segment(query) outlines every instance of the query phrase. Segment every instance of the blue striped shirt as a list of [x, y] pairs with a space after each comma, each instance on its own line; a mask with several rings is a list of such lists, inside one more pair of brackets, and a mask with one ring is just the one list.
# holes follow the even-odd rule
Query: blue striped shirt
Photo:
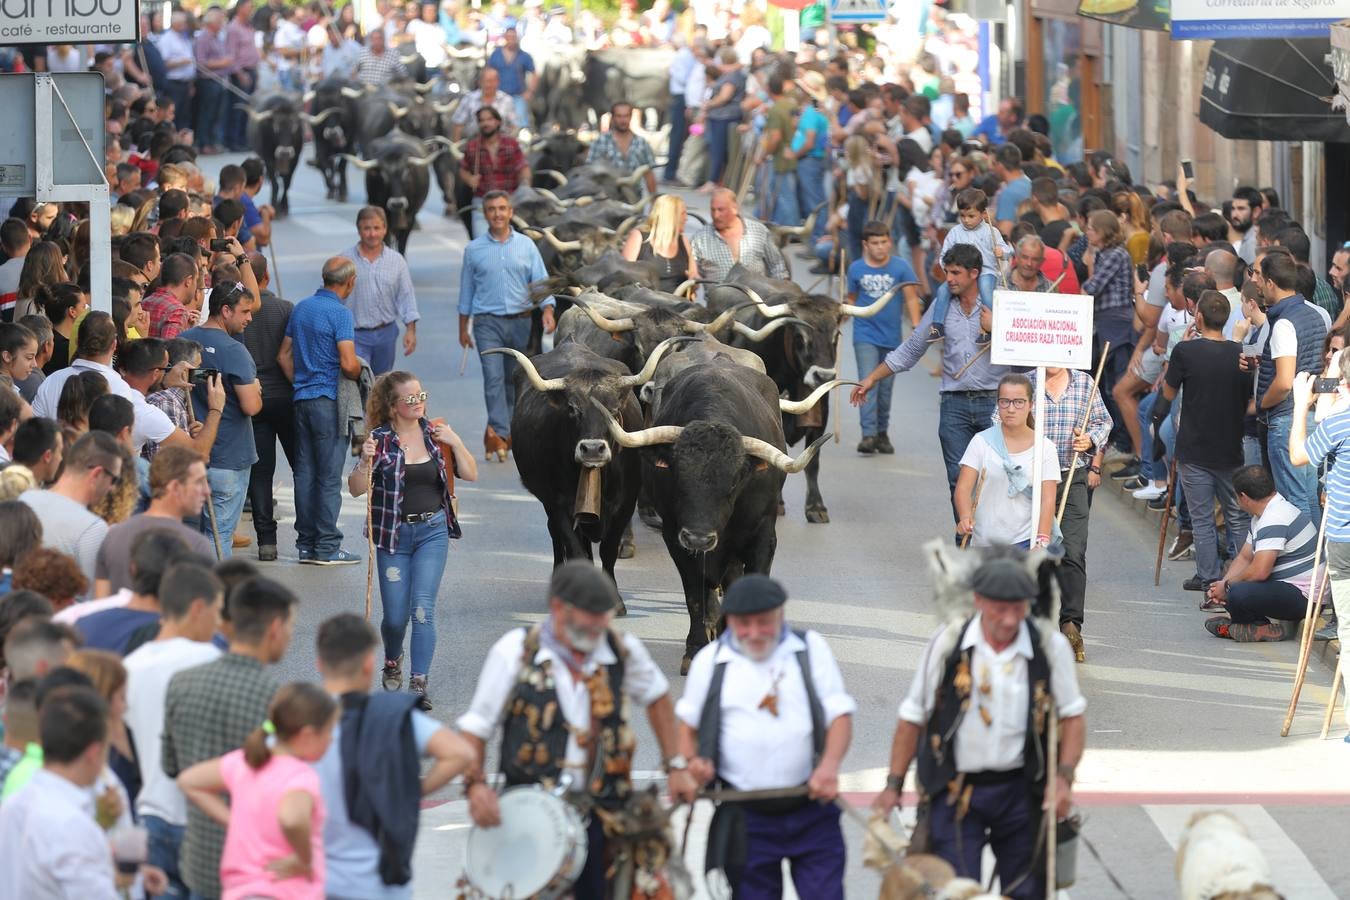
[[1277, 492], [1271, 498], [1263, 512], [1251, 520], [1247, 543], [1251, 545], [1253, 553], [1273, 550], [1277, 555], [1268, 580], [1288, 582], [1300, 588], [1306, 594], [1311, 584], [1317, 538], [1317, 530], [1305, 512], [1297, 508]]
[[356, 328], [369, 330], [385, 326], [391, 323], [408, 324], [420, 319], [411, 277], [405, 258], [391, 247], [383, 246], [381, 254], [372, 262], [361, 255], [359, 243], [343, 253], [344, 257], [353, 261], [357, 271], [355, 286], [350, 296], [342, 302], [352, 312]]
[[1330, 458], [1335, 457], [1326, 478], [1326, 497], [1328, 505], [1326, 538], [1333, 543], [1350, 543], [1350, 445], [1350, 409], [1333, 414], [1323, 419], [1305, 442], [1305, 450], [1313, 465], [1319, 465]]
[[[492, 237], [490, 231], [471, 241], [463, 255], [458, 312], [462, 316], [488, 315], [513, 315], [532, 309], [528, 289], [531, 282], [546, 278], [548, 274], [534, 241], [513, 229], [510, 238], [503, 242]], [[550, 297], [539, 305], [552, 306], [554, 300]]]

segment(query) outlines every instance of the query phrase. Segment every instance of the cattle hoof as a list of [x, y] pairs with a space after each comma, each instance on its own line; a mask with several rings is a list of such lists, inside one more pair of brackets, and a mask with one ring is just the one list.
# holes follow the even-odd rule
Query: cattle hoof
[[680, 676], [687, 676], [692, 660], [692, 658], [687, 653], [682, 659], [680, 667]]
[[625, 617], [627, 614], [627, 610], [624, 601], [620, 598], [614, 612], [614, 617]]
[[618, 547], [617, 558], [622, 559], [631, 559], [635, 557], [636, 553], [636, 549], [635, 544], [631, 537], [625, 536]]
[[814, 524], [828, 524], [830, 521], [828, 511], [824, 506], [816, 507], [807, 508], [805, 513], [807, 521]]
[[662, 519], [653, 507], [646, 509], [639, 507], [638, 514], [641, 522], [648, 527], [659, 530], [663, 527]]
[[342, 203], [346, 203], [348, 199], [348, 194], [346, 190], [339, 190], [337, 194], [337, 200]]
[[776, 512], [777, 516], [782, 517], [786, 514], [785, 504], [781, 501], [777, 504], [777, 508]]

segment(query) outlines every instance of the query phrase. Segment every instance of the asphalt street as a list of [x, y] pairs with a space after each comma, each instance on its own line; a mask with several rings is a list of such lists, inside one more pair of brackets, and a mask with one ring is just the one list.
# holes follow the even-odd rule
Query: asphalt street
[[[1088, 701], [1088, 747], [1076, 790], [1086, 814], [1085, 832], [1102, 861], [1080, 849], [1074, 897], [1117, 898], [1108, 870], [1134, 898], [1176, 897], [1173, 858], [1178, 835], [1193, 809], [1223, 806], [1238, 812], [1271, 862], [1277, 886], [1297, 900], [1350, 896], [1350, 860], [1343, 848], [1350, 824], [1350, 754], [1340, 713], [1330, 741], [1317, 740], [1335, 657], [1314, 658], [1292, 733], [1278, 736], [1297, 658], [1297, 643], [1238, 645], [1207, 635], [1195, 595], [1180, 590], [1192, 563], [1164, 563], [1160, 588], [1151, 582], [1158, 521], [1105, 485], [1095, 499], [1091, 524], [1086, 637], [1088, 661], [1077, 670]], [[937, 382], [927, 361], [897, 379], [890, 434], [898, 452], [892, 457], [858, 457], [853, 448], [860, 436], [856, 411], [833, 409], [831, 426], [842, 438], [823, 447], [821, 485], [833, 521], [825, 526], [805, 523], [802, 476], [789, 476], [773, 574], [788, 586], [791, 624], [817, 630], [829, 640], [859, 706], [843, 784], [851, 803], [864, 806], [883, 781], [895, 711], [936, 622], [920, 545], [950, 532], [949, 506], [937, 440]], [[437, 717], [449, 723], [467, 707], [485, 651], [505, 631], [539, 618], [553, 557], [540, 505], [521, 487], [513, 462], [480, 463], [480, 481], [459, 486], [464, 538], [453, 545], [436, 607], [437, 653], [429, 686]], [[431, 414], [445, 417], [478, 453], [485, 421], [477, 356], [461, 368], [456, 302], [465, 232], [433, 196], [420, 216], [407, 253], [422, 315], [415, 354], [398, 362], [422, 380]], [[354, 216], [364, 195], [359, 172], [354, 173], [351, 204], [327, 202], [318, 172], [303, 164], [292, 188], [290, 217], [276, 226], [273, 290], [296, 302], [316, 290], [323, 261], [355, 244]], [[260, 566], [302, 595], [296, 638], [279, 674], [286, 679], [314, 679], [314, 634], [319, 621], [339, 611], [362, 611], [367, 569], [304, 567], [295, 564], [291, 476], [283, 464], [277, 475], [281, 560]], [[678, 692], [686, 613], [678, 578], [658, 533], [638, 526], [636, 559], [620, 561], [616, 573], [630, 613], [616, 625], [641, 637]], [[424, 814], [415, 870], [417, 897], [445, 897], [460, 872], [467, 821], [456, 787], [434, 798]], [[849, 896], [868, 896], [880, 881], [861, 865], [861, 832], [849, 824]], [[347, 550], [365, 556], [364, 502], [345, 497], [341, 521]], [[658, 753], [644, 724], [637, 768], [659, 770]], [[841, 361], [844, 377], [855, 377], [847, 335]], [[211, 173], [237, 156], [204, 159]], [[790, 252], [802, 285], [815, 281]], [[688, 194], [692, 208], [706, 211], [706, 199]], [[697, 838], [688, 859], [697, 867]]]

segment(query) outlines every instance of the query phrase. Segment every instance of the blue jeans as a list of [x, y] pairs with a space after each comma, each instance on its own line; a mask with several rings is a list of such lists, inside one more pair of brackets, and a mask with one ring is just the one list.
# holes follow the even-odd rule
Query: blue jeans
[[738, 120], [723, 120], [708, 118], [706, 122], [706, 133], [710, 163], [709, 182], [720, 183], [725, 171], [729, 153], [729, 143], [732, 132], [733, 126]]
[[1213, 511], [1216, 498], [1223, 508], [1228, 555], [1234, 559], [1247, 535], [1249, 518], [1238, 504], [1232, 481], [1232, 472], [1178, 461], [1178, 479], [1182, 482], [1192, 515], [1191, 529], [1193, 534], [1198, 576], [1206, 583], [1220, 579], [1222, 575], [1222, 567], [1218, 552], [1217, 525]]
[[[224, 102], [227, 112], [224, 139], [225, 144], [229, 149], [248, 148], [247, 128], [249, 121], [245, 106], [246, 102], [232, 93], [227, 93]], [[240, 73], [235, 73], [230, 76], [230, 84], [247, 95], [252, 95], [256, 89], [257, 71], [256, 69]]]
[[[891, 407], [894, 378], [886, 378], [881, 381], [868, 394], [860, 409], [861, 430], [864, 437], [873, 437], [879, 432], [887, 432]], [[890, 349], [865, 342], [854, 342], [854, 349], [859, 377], [864, 377], [879, 365]]]
[[158, 817], [147, 815], [142, 817], [142, 823], [148, 833], [148, 864], [158, 867], [165, 872], [169, 883], [168, 889], [157, 897], [177, 900], [188, 897], [189, 891], [181, 879], [179, 868], [179, 854], [186, 826], [173, 825]]
[[505, 438], [510, 436], [510, 423], [515, 401], [514, 374], [518, 366], [514, 359], [504, 354], [482, 355], [482, 351], [502, 347], [509, 347], [525, 353], [532, 321], [527, 317], [513, 318], [491, 315], [475, 315], [473, 319], [473, 339], [480, 353], [480, 361], [483, 373], [484, 393], [488, 424], [499, 436]]
[[803, 218], [798, 209], [798, 186], [797, 173], [793, 171], [772, 173], [771, 189], [772, 193], [772, 210], [771, 221], [777, 225], [796, 226], [801, 224]]
[[951, 391], [940, 393], [940, 413], [938, 434], [950, 490], [954, 490], [960, 467], [960, 460], [974, 436], [991, 426], [996, 408], [996, 390], [971, 392]]
[[[825, 164], [823, 158], [805, 157], [798, 160], [797, 175], [799, 210], [803, 219], [826, 200], [824, 180], [825, 176]], [[821, 208], [817, 215], [811, 238], [818, 238], [824, 231], [828, 217], [828, 208]]]
[[193, 115], [194, 105], [192, 93], [193, 81], [168, 79], [165, 83], [165, 96], [174, 102], [174, 124], [176, 129], [192, 129], [195, 123]]
[[356, 355], [369, 363], [373, 375], [377, 376], [393, 370], [399, 333], [397, 324], [389, 323], [380, 328], [368, 329], [355, 328], [354, 333]]
[[1292, 424], [1292, 414], [1271, 416], [1265, 426], [1265, 440], [1268, 463], [1278, 492], [1297, 508], [1306, 512], [1315, 528], [1320, 525], [1321, 511], [1317, 493], [1317, 467], [1313, 465], [1293, 466], [1289, 453], [1289, 441]]
[[688, 132], [688, 123], [686, 119], [686, 106], [683, 94], [676, 94], [670, 98], [669, 112], [670, 128], [668, 155], [668, 161], [665, 168], [664, 177], [668, 180], [676, 180], [680, 158]]
[[383, 613], [381, 631], [387, 660], [398, 659], [402, 654], [403, 644], [410, 620], [412, 625], [410, 673], [414, 675], [428, 675], [435, 647], [434, 614], [438, 591], [448, 555], [449, 540], [445, 515], [443, 511], [425, 523], [400, 523], [397, 532], [397, 551], [393, 553], [377, 548], [378, 572]]
[[518, 127], [527, 129], [531, 127], [531, 119], [529, 105], [523, 96], [513, 96], [512, 98]]
[[197, 78], [196, 83], [196, 95], [194, 99], [195, 127], [193, 131], [197, 147], [220, 146], [223, 142], [223, 129], [227, 111], [227, 95], [225, 89], [212, 78]]
[[1174, 453], [1180, 406], [1179, 400], [1173, 402], [1168, 418], [1162, 423], [1160, 435], [1165, 447], [1165, 455], [1158, 461], [1152, 461], [1152, 433], [1151, 418], [1159, 393], [1155, 391], [1144, 396], [1139, 403], [1138, 419], [1143, 437], [1143, 450], [1140, 461], [1140, 475], [1144, 478], [1163, 482], [1168, 476], [1172, 457]]
[[[932, 322], [936, 324], [945, 323], [945, 319], [950, 303], [950, 291], [944, 279], [935, 293], [932, 306], [933, 312]], [[992, 295], [997, 285], [997, 276], [990, 274], [981, 274], [978, 278], [980, 303], [987, 308], [992, 311]]]
[[[215, 530], [220, 542], [219, 550], [222, 559], [231, 557], [232, 538], [239, 522], [247, 495], [251, 469], [228, 469], [211, 467], [207, 471], [211, 494], [210, 502], [214, 512]], [[208, 537], [212, 537], [212, 520], [209, 514], [203, 517], [201, 529]]]
[[341, 485], [344, 460], [349, 451], [349, 437], [339, 424], [337, 400], [322, 397], [297, 401], [295, 405], [296, 434], [295, 441], [296, 458], [294, 469], [297, 547], [299, 551], [326, 557], [340, 550], [343, 535], [336, 525], [341, 505]]

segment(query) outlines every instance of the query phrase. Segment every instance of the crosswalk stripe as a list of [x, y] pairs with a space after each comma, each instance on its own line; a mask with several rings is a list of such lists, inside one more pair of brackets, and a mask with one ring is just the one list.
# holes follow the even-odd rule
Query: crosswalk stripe
[[[1222, 807], [1246, 826], [1253, 840], [1265, 855], [1277, 887], [1284, 896], [1308, 900], [1335, 900], [1335, 895], [1306, 856], [1264, 807], [1255, 805], [1235, 805]], [[1146, 812], [1174, 850], [1178, 847], [1181, 834], [1193, 814], [1208, 807], [1176, 805], [1144, 805]]]

